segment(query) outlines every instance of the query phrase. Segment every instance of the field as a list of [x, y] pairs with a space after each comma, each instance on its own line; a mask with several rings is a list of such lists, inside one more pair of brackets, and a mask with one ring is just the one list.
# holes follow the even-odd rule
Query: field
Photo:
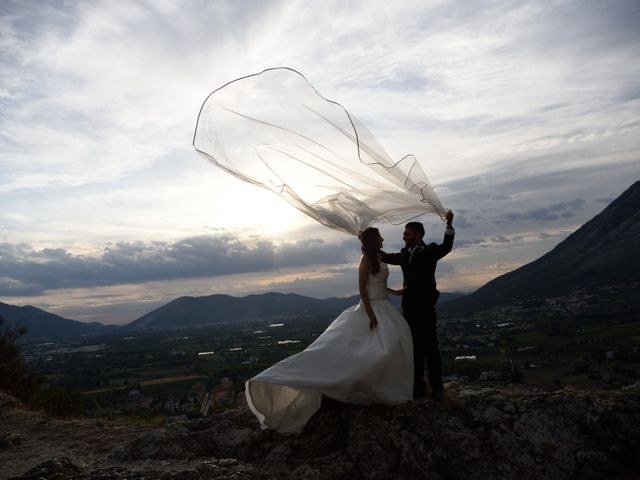
[[[151, 409], [158, 412], [173, 404], [189, 404], [193, 409], [202, 399], [202, 392], [224, 392], [225, 396], [218, 406], [233, 404], [247, 379], [276, 362], [305, 348], [326, 328], [332, 319], [319, 317], [296, 322], [274, 325], [267, 322], [215, 325], [183, 330], [161, 331], [143, 331], [83, 337], [55, 343], [34, 341], [23, 344], [30, 368], [44, 376], [48, 384], [83, 393], [87, 412]], [[439, 329], [444, 374], [447, 378], [470, 383], [517, 382], [552, 391], [569, 385], [583, 388], [616, 389], [640, 379], [640, 322], [618, 323], [594, 320], [588, 324], [562, 321], [537, 323], [496, 322], [471, 319], [442, 322]], [[474, 356], [474, 361], [455, 359]]]

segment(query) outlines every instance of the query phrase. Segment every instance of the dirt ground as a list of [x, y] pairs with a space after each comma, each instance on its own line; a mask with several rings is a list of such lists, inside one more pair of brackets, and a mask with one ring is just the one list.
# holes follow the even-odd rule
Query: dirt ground
[[[139, 435], [156, 427], [146, 427], [122, 424], [94, 419], [60, 419], [24, 409], [0, 406], [0, 479], [6, 479], [21, 475], [45, 460], [56, 457], [68, 457], [72, 462], [80, 467], [86, 467], [91, 470], [107, 467], [113, 464], [107, 456], [113, 449], [129, 442]], [[166, 468], [175, 467], [167, 462], [156, 461], [152, 462], [155, 468], [162, 467]], [[144, 466], [140, 462], [136, 462], [136, 466]]]

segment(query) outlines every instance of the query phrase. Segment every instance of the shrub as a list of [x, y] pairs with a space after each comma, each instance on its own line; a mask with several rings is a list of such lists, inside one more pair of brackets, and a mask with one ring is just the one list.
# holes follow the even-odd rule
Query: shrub
[[26, 369], [23, 358], [16, 343], [17, 339], [26, 334], [28, 330], [23, 326], [5, 326], [4, 319], [0, 318], [0, 390], [4, 391], [18, 398], [23, 401], [27, 401], [33, 396], [41, 382], [41, 380], [38, 376], [31, 373]]
[[83, 399], [80, 392], [68, 390], [63, 387], [55, 386], [41, 389], [31, 398], [30, 406], [41, 409], [50, 414], [60, 416], [78, 415], [82, 414]]

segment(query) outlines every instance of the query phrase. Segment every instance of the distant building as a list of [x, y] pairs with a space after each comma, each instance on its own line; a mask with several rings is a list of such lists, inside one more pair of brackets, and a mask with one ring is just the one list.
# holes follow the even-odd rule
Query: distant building
[[454, 360], [455, 361], [472, 361], [472, 362], [477, 360], [477, 356], [475, 355], [464, 355], [462, 356], [456, 356]]
[[165, 401], [164, 407], [168, 412], [172, 413], [176, 411], [180, 408], [180, 401], [176, 401], [172, 398], [170, 398]]
[[523, 352], [532, 351], [536, 349], [536, 347], [534, 346], [526, 346], [524, 347], [520, 347], [516, 350], [519, 352]]
[[235, 399], [234, 396], [234, 386], [233, 382], [228, 378], [222, 378], [219, 385], [214, 388], [212, 394], [214, 403], [220, 405], [228, 405], [232, 404]]
[[188, 416], [186, 415], [179, 415], [175, 416], [170, 416], [166, 417], [166, 423], [168, 424], [172, 424], [184, 422], [188, 420]]

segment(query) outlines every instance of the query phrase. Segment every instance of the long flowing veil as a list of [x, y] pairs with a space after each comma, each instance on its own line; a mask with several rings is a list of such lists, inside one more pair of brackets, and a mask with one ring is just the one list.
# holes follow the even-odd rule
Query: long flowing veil
[[199, 113], [193, 140], [194, 148], [211, 163], [243, 181], [271, 190], [301, 211], [328, 227], [355, 234], [373, 224], [386, 221], [396, 225], [426, 213], [436, 213], [443, 219], [446, 212], [416, 158], [410, 154], [395, 163], [364, 125], [338, 103], [324, 98], [301, 73], [287, 67], [277, 67], [236, 79], [215, 90], [206, 98]]

